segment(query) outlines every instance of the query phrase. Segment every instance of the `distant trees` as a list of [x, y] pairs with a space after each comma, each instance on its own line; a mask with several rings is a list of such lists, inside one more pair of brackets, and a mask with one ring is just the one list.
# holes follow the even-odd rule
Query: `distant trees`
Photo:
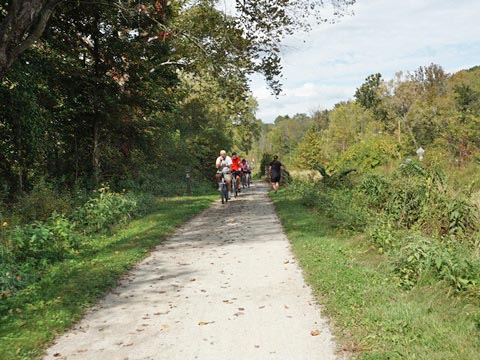
[[[290, 165], [302, 168], [314, 168], [316, 163], [321, 163], [331, 171], [354, 167], [359, 169], [368, 170], [408, 156], [416, 156], [415, 151], [421, 146], [428, 151], [428, 161], [462, 164], [480, 154], [480, 66], [452, 74], [446, 74], [440, 65], [432, 64], [406, 74], [398, 73], [394, 79], [388, 82], [383, 80], [381, 74], [370, 75], [355, 93], [355, 101], [337, 104], [332, 110], [314, 113], [311, 117], [303, 116], [295, 120], [280, 116], [272, 127], [266, 129], [270, 137], [273, 151], [284, 155], [288, 154]], [[293, 143], [288, 142], [289, 138], [284, 134], [296, 133]], [[293, 131], [302, 127], [307, 124], [301, 131]]]

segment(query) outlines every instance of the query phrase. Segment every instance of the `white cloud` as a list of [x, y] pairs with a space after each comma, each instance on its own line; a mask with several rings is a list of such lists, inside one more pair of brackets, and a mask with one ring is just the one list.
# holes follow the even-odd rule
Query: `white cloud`
[[426, 66], [433, 62], [442, 66], [448, 73], [480, 64], [480, 22], [477, 17], [480, 12], [480, 1], [466, 0], [406, 0], [402, 1], [386, 0], [357, 0], [354, 16], [342, 19], [340, 23], [319, 26], [306, 36], [298, 35], [287, 40], [283, 49], [284, 83], [284, 94], [276, 100], [265, 88], [259, 77], [253, 77], [252, 87], [260, 107], [257, 116], [266, 122], [271, 122], [279, 115], [305, 113], [321, 108], [330, 108], [336, 103], [353, 97], [356, 88], [360, 86], [369, 74], [380, 72], [386, 80], [390, 78], [398, 71], [413, 71], [420, 66]]

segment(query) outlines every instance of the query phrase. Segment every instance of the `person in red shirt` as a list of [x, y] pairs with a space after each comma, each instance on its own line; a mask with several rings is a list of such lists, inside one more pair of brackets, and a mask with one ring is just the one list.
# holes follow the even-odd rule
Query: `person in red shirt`
[[231, 168], [232, 172], [232, 176], [234, 176], [236, 180], [238, 191], [239, 193], [241, 190], [241, 178], [242, 174], [241, 163], [241, 159], [238, 157], [236, 152], [232, 152], [232, 158], [231, 156], [232, 164]]

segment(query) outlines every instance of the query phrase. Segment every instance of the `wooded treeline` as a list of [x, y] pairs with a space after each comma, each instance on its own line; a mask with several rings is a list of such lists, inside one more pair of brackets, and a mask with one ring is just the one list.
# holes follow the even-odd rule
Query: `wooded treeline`
[[336, 104], [332, 110], [318, 111], [311, 115], [299, 114], [292, 117], [286, 116], [278, 116], [274, 124], [264, 125], [262, 133], [254, 148], [257, 153], [277, 153], [291, 168], [306, 169], [314, 169], [316, 164], [321, 164], [330, 172], [340, 171], [349, 168], [354, 168], [365, 171], [387, 166], [391, 163], [395, 166], [406, 157], [417, 158], [416, 150], [421, 147], [425, 150], [424, 160], [447, 168], [456, 165], [467, 165], [473, 161], [479, 161], [480, 151], [480, 66], [448, 75], [439, 65], [433, 64], [427, 66], [422, 66], [412, 73], [398, 73], [394, 79], [387, 81], [379, 74], [371, 74], [357, 90], [353, 100]]
[[[59, 0], [7, 0], [0, 3], [0, 190], [5, 198], [30, 190], [41, 180], [66, 187], [95, 188], [105, 181], [118, 188], [130, 185], [148, 186], [155, 179], [183, 179], [186, 171], [197, 172], [199, 180], [211, 177], [212, 160], [221, 148], [248, 151], [260, 125], [255, 116], [256, 103], [249, 90], [247, 76], [255, 72], [262, 74], [273, 92], [278, 93], [281, 88], [280, 42], [287, 35], [299, 30], [308, 30], [311, 18], [323, 21], [323, 1], [305, 0], [278, 3], [267, 1], [236, 1], [228, 4], [211, 0], [192, 1], [184, 0], [123, 0], [99, 2]], [[342, 15], [355, 0], [332, 1], [337, 16]]]
[[[0, 86], [0, 188], [4, 195], [13, 195], [29, 190], [42, 179], [66, 188], [79, 187], [94, 188], [104, 181], [121, 188], [134, 184], [141, 186], [158, 178], [181, 179], [189, 167], [205, 178], [209, 176], [210, 164], [220, 148], [245, 147], [256, 132], [255, 103], [249, 93], [246, 78], [248, 71], [253, 71], [252, 58], [254, 51], [230, 19], [224, 16], [206, 1], [184, 10], [176, 1], [167, 6], [167, 1], [138, 1], [89, 3], [64, 1], [57, 6], [40, 41], [21, 55], [5, 75]], [[188, 34], [195, 32], [195, 38], [190, 39]]]

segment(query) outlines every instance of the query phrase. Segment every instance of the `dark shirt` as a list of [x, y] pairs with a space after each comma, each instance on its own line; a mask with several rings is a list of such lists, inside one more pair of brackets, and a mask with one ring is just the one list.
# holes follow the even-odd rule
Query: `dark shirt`
[[277, 160], [275, 160], [270, 163], [271, 170], [271, 174], [274, 175], [280, 175], [281, 168], [282, 164]]

